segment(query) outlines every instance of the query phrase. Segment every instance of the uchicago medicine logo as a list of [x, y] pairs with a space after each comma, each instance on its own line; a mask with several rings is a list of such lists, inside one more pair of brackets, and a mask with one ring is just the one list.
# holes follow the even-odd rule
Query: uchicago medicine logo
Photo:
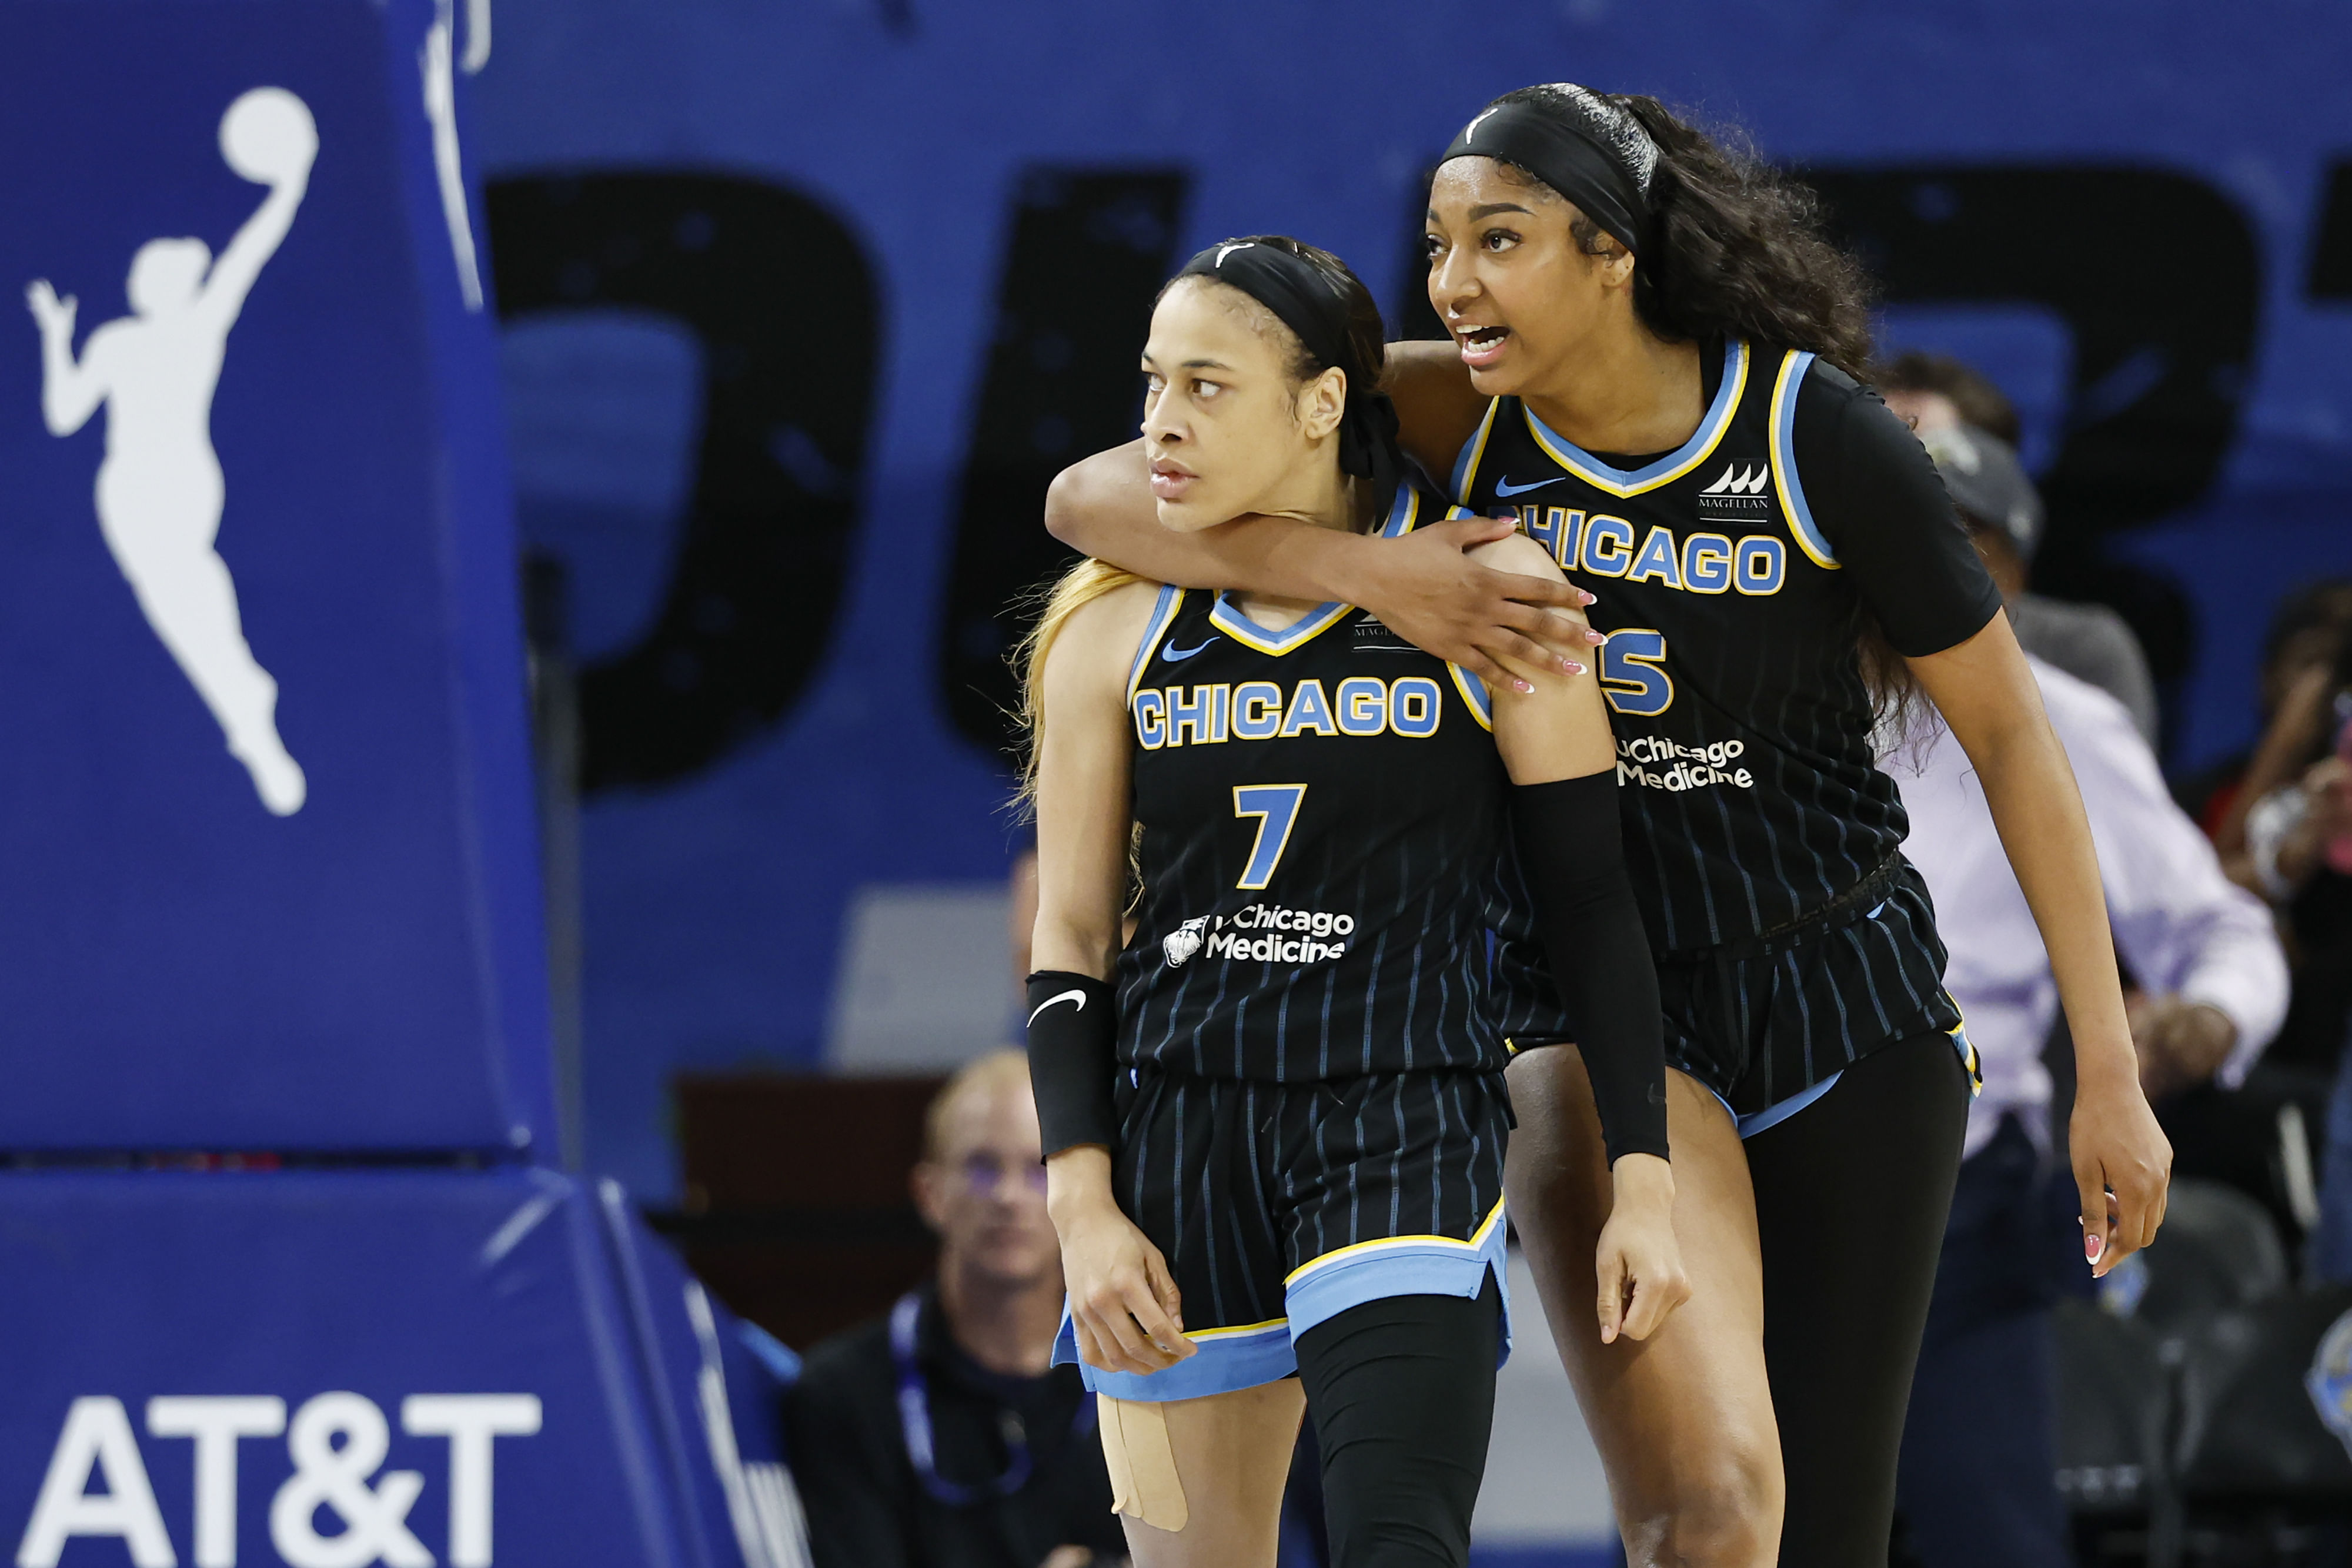
[[1209, 957], [1304, 966], [1344, 956], [1356, 924], [1353, 915], [1260, 904], [1244, 906], [1232, 915], [1192, 917], [1161, 940], [1166, 967], [1178, 968], [1204, 950]]

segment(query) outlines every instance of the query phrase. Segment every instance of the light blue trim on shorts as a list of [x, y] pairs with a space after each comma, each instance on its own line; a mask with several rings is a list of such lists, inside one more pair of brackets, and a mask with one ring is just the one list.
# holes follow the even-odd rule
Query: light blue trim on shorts
[[1835, 1085], [1843, 1073], [1840, 1071], [1792, 1095], [1777, 1102], [1756, 1113], [1741, 1115], [1733, 1111], [1729, 1102], [1718, 1092], [1709, 1088], [1734, 1120], [1738, 1136], [1743, 1140], [1767, 1130], [1810, 1106]]
[[[1743, 1140], [1761, 1133], [1805, 1109], [1832, 1089], [1843, 1075], [1843, 1069], [1801, 1092], [1771, 1104], [1761, 1111], [1743, 1116], [1737, 1113], [1720, 1092], [1707, 1086], [1734, 1119], [1738, 1136]], [[1979, 1059], [1962, 1024], [1948, 1031], [1969, 1078], [1971, 1098], [1981, 1092], [1982, 1083]]]
[[1078, 1355], [1074, 1325], [1066, 1307], [1053, 1357], [1054, 1364], [1078, 1364], [1085, 1387], [1093, 1392], [1133, 1402], [1165, 1402], [1205, 1396], [1276, 1382], [1297, 1371], [1291, 1324], [1286, 1318], [1238, 1329], [1203, 1331], [1191, 1335], [1199, 1348], [1194, 1355], [1152, 1375], [1103, 1371], [1082, 1362]]
[[1433, 1235], [1371, 1240], [1322, 1256], [1292, 1271], [1286, 1282], [1286, 1303], [1294, 1337], [1359, 1304], [1401, 1295], [1445, 1295], [1475, 1300], [1491, 1271], [1505, 1297], [1502, 1356], [1508, 1358], [1508, 1322], [1507, 1233], [1503, 1204], [1499, 1203], [1467, 1243]]
[[1189, 1333], [1199, 1348], [1195, 1355], [1155, 1374], [1106, 1372], [1083, 1363], [1077, 1354], [1075, 1328], [1066, 1306], [1053, 1356], [1054, 1364], [1078, 1364], [1086, 1388], [1121, 1400], [1162, 1403], [1231, 1392], [1280, 1380], [1297, 1373], [1296, 1337], [1358, 1305], [1403, 1295], [1443, 1295], [1475, 1300], [1491, 1272], [1503, 1297], [1498, 1365], [1508, 1358], [1511, 1342], [1505, 1207], [1500, 1202], [1467, 1242], [1433, 1235], [1381, 1239], [1344, 1248], [1310, 1260], [1286, 1280], [1286, 1317], [1244, 1327], [1210, 1329]]

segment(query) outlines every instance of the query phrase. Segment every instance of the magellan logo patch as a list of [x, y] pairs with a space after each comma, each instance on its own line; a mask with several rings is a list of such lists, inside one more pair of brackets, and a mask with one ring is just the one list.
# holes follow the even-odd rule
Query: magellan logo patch
[[1710, 484], [1697, 494], [1697, 511], [1700, 517], [1718, 520], [1759, 518], [1769, 513], [1772, 503], [1769, 496], [1770, 474], [1769, 465], [1733, 462]]

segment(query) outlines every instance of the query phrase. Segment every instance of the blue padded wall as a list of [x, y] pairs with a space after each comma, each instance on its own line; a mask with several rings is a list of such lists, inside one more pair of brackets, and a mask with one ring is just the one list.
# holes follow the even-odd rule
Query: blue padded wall
[[77, 304], [45, 334], [12, 302], [0, 360], [0, 1007], [9, 1047], [0, 1148], [530, 1149], [550, 1140], [547, 1000], [510, 509], [478, 203], [467, 196], [448, 31], [430, 0], [239, 0], [169, 4], [11, 5], [0, 16], [0, 276], [13, 302], [31, 285]]

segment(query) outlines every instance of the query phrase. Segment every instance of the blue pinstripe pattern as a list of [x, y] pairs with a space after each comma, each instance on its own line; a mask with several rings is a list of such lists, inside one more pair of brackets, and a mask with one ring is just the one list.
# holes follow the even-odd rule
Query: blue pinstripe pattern
[[[1293, 1370], [1289, 1339], [1349, 1305], [1385, 1294], [1436, 1292], [1472, 1296], [1502, 1261], [1501, 1190], [1506, 1103], [1499, 1072], [1418, 1071], [1288, 1085], [1172, 1074], [1148, 1066], [1120, 1090], [1123, 1137], [1114, 1163], [1114, 1186], [1128, 1211], [1166, 1258], [1183, 1298], [1186, 1327], [1203, 1349], [1171, 1373], [1142, 1378], [1087, 1372], [1087, 1385], [1125, 1398], [1180, 1399], [1272, 1380]], [[1065, 1337], [1063, 1359], [1075, 1359], [1075, 1338]]]

